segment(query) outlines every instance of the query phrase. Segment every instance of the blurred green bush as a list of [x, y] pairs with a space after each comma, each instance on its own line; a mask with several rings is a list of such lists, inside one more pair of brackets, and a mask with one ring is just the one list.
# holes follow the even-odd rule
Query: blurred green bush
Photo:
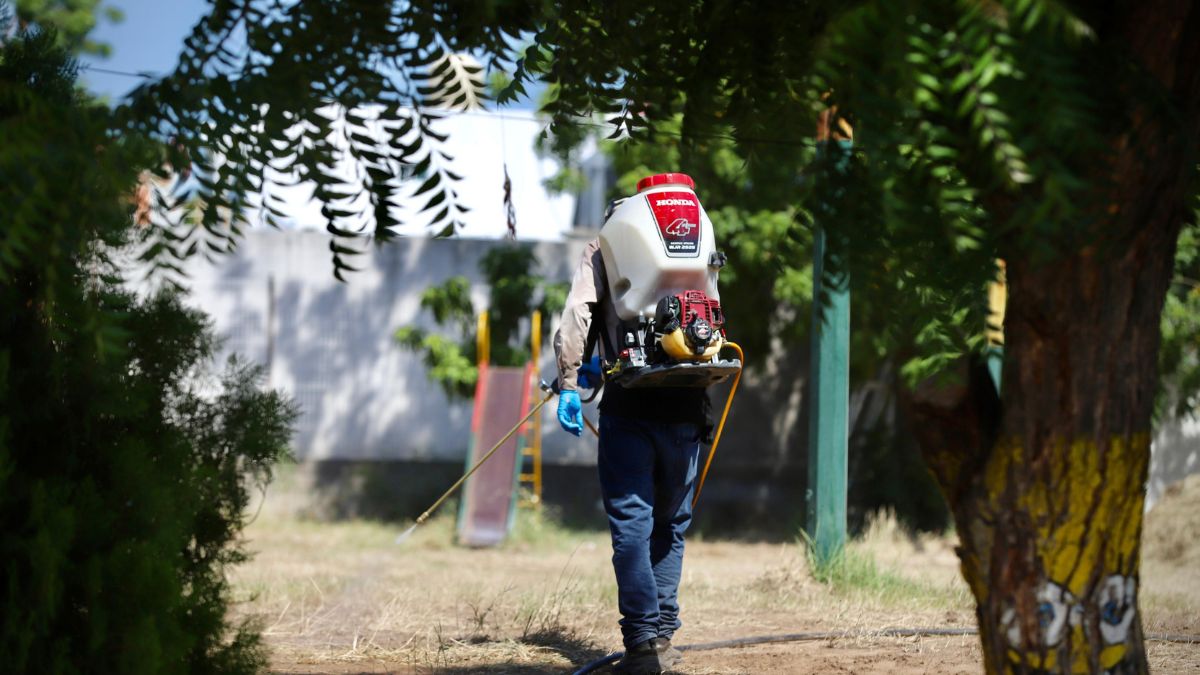
[[281, 394], [259, 390], [257, 369], [232, 361], [220, 372], [212, 367], [216, 340], [204, 314], [184, 307], [177, 292], [164, 291], [146, 300], [128, 293], [120, 259], [138, 241], [131, 200], [142, 167], [154, 166], [154, 145], [111, 133], [107, 110], [86, 101], [74, 86], [75, 70], [49, 32], [17, 33], [0, 48], [0, 341], [0, 663], [6, 673], [252, 673], [264, 666], [265, 656], [252, 625], [230, 621], [226, 568], [245, 558], [238, 539], [252, 487], [269, 481], [272, 464], [286, 455], [295, 409]]

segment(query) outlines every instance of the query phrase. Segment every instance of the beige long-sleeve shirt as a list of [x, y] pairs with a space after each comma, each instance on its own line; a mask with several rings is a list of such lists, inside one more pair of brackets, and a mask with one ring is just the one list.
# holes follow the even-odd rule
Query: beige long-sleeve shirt
[[[618, 345], [619, 318], [609, 297], [605, 270], [598, 239], [594, 239], [586, 245], [573, 275], [570, 289], [561, 317], [560, 327], [554, 338], [554, 344], [560, 387], [563, 391], [577, 389], [577, 370], [582, 364], [588, 335], [596, 310], [600, 311], [610, 345]], [[597, 348], [604, 352], [604, 339], [599, 339]], [[605, 359], [612, 360], [616, 355], [603, 353]]]

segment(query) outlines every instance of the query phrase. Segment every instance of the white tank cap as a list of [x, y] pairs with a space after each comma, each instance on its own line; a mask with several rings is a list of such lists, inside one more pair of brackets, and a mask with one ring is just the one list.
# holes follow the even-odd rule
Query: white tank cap
[[691, 189], [695, 190], [695, 183], [691, 177], [682, 173], [664, 173], [646, 177], [640, 180], [637, 185], [637, 189], [638, 193], [650, 188], [665, 185], [684, 185]]

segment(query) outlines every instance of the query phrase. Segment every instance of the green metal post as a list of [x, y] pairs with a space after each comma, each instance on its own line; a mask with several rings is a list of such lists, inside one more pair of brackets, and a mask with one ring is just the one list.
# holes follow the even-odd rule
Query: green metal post
[[[824, 228], [817, 228], [814, 242], [814, 290], [809, 397], [809, 441], [807, 506], [808, 534], [811, 538], [812, 551], [819, 566], [837, 560], [844, 547], [846, 538], [849, 370], [850, 297], [847, 274], [827, 284], [823, 277], [828, 257]], [[837, 140], [838, 144], [848, 151], [850, 140]]]

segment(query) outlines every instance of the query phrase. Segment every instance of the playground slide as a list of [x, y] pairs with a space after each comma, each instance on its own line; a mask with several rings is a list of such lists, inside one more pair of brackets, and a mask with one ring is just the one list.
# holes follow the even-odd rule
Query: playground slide
[[[466, 483], [459, 512], [458, 527], [459, 544], [475, 547], [487, 547], [499, 544], [509, 531], [515, 510], [523, 433], [513, 435]], [[466, 465], [471, 467], [500, 440], [530, 408], [531, 367], [495, 367], [484, 364], [480, 368], [472, 425], [472, 439]]]

